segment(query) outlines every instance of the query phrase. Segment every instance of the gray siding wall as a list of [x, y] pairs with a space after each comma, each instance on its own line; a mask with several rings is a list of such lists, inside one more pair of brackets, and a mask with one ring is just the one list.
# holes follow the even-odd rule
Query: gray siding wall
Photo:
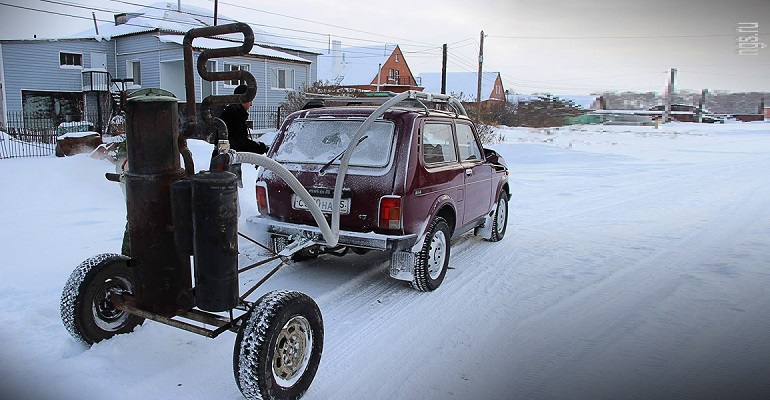
[[[300, 90], [305, 86], [311, 70], [311, 65], [306, 63], [249, 57], [215, 58], [217, 71], [225, 71], [225, 64], [248, 64], [250, 73], [254, 76], [257, 82], [258, 90], [253, 105], [275, 107], [286, 101], [287, 89], [276, 89], [276, 82], [274, 70], [281, 69], [294, 70], [294, 90]], [[231, 95], [236, 86], [221, 81], [216, 83], [216, 94], [221, 95]], [[196, 69], [196, 101], [201, 102], [200, 79]]]
[[100, 42], [90, 39], [80, 40], [43, 40], [3, 41], [1, 46], [5, 87], [6, 103], [4, 104], [7, 112], [22, 112], [22, 90], [48, 91], [55, 92], [82, 92], [82, 68], [60, 66], [60, 52], [82, 54], [83, 68], [89, 68], [91, 64], [91, 52], [102, 52], [107, 54], [107, 70], [114, 76], [115, 66], [111, 56], [113, 47], [112, 43], [105, 41]]
[[[139, 61], [141, 66], [141, 88], [161, 88], [170, 86], [161, 82], [161, 61], [180, 68], [179, 74], [184, 75], [182, 63], [176, 62], [184, 59], [182, 46], [172, 43], [163, 43], [156, 37], [156, 32], [114, 38], [110, 41], [96, 41], [91, 39], [30, 41], [3, 41], [1, 47], [4, 70], [6, 101], [4, 105], [7, 111], [22, 111], [21, 90], [82, 92], [82, 68], [63, 68], [59, 66], [59, 52], [82, 53], [84, 68], [91, 67], [90, 52], [103, 52], [107, 54], [107, 69], [112, 78], [127, 78], [126, 61]], [[224, 58], [215, 60], [218, 71], [224, 71], [225, 63], [248, 64], [250, 71], [257, 80], [258, 92], [253, 105], [275, 107], [286, 100], [287, 90], [277, 88], [275, 70], [280, 69], [294, 70], [294, 90], [299, 90], [315, 81], [317, 74], [317, 55], [297, 51], [295, 55], [306, 59], [313, 64], [251, 57]], [[231, 94], [235, 87], [224, 82], [216, 82], [216, 93], [220, 95]], [[196, 71], [195, 81], [196, 103], [201, 101], [201, 80]], [[184, 98], [184, 93], [175, 93], [177, 97]]]
[[[116, 38], [117, 45], [116, 60], [118, 77], [127, 77], [126, 62], [137, 60], [141, 62], [142, 83], [141, 88], [158, 87], [169, 87], [168, 81], [164, 84], [160, 65], [170, 63], [179, 69], [178, 74], [184, 76], [183, 64], [177, 62], [183, 60], [183, 47], [173, 43], [163, 43], [156, 37], [157, 33], [153, 32], [144, 34]], [[288, 69], [293, 69], [295, 78], [294, 90], [298, 90], [304, 87], [308, 82], [312, 83], [314, 69], [310, 64], [290, 61], [268, 60], [250, 57], [215, 58], [217, 71], [224, 71], [225, 64], [248, 64], [250, 72], [255, 76], [258, 86], [258, 92], [253, 105], [268, 106], [277, 106], [286, 100], [287, 91], [283, 89], [273, 89], [275, 82], [273, 70], [277, 68]], [[202, 102], [201, 91], [201, 80], [197, 72], [197, 56], [200, 52], [195, 52], [195, 90], [197, 103]], [[216, 83], [216, 94], [223, 95], [231, 94], [236, 87], [220, 81]], [[180, 99], [185, 99], [185, 94], [182, 89], [173, 92]], [[305, 56], [309, 54], [303, 53], [296, 55]]]
[[161, 43], [156, 36], [156, 31], [144, 34], [113, 38], [116, 44], [115, 56], [118, 78], [127, 78], [128, 74], [126, 68], [127, 61], [139, 61], [141, 70], [141, 88], [160, 88], [160, 61], [165, 57], [171, 57], [177, 53], [181, 59], [181, 47], [177, 45], [168, 43]]

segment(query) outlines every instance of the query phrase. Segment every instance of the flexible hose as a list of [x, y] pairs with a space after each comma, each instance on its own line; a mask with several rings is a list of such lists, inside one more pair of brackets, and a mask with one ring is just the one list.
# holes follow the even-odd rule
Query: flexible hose
[[[233, 163], [245, 163], [260, 166], [272, 171], [285, 181], [294, 192], [307, 206], [318, 226], [325, 240], [330, 247], [336, 246], [338, 242], [338, 227], [335, 232], [331, 229], [323, 213], [312, 197], [292, 173], [279, 163], [265, 156], [259, 154], [246, 152], [239, 152], [234, 155]], [[339, 212], [337, 212], [337, 226], [339, 226]], [[337, 199], [335, 204], [339, 204], [340, 198]]]
[[[355, 134], [352, 138], [342, 158], [335, 184], [335, 190], [332, 204], [336, 205], [340, 204], [344, 180], [347, 170], [349, 161], [352, 155], [353, 150], [358, 144], [361, 138], [374, 122], [378, 118], [384, 114], [390, 107], [412, 96], [413, 91], [406, 91], [395, 96], [384, 103], [375, 110], [362, 124], [357, 130]], [[332, 214], [332, 231], [336, 233], [339, 232], [339, 225], [340, 211], [339, 207], [333, 207]]]

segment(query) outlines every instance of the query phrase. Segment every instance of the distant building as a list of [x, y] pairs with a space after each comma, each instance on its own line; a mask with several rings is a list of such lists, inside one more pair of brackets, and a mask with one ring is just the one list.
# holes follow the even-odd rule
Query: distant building
[[[478, 87], [478, 72], [446, 72], [446, 94], [450, 94], [465, 102], [476, 102]], [[505, 91], [500, 73], [498, 72], [483, 72], [481, 86], [481, 102], [505, 102]], [[441, 93], [441, 86], [442, 74], [439, 72], [429, 72], [418, 75], [425, 92], [436, 93]]]
[[318, 55], [318, 81], [325, 82], [343, 87], [371, 91], [391, 91], [399, 93], [409, 90], [418, 90], [422, 89], [414, 77], [403, 54], [398, 45], [387, 45], [343, 48], [340, 41], [332, 41], [332, 46], [329, 54]]
[[[565, 101], [571, 102], [576, 106], [586, 110], [601, 110], [606, 109], [606, 103], [603, 97], [598, 95], [559, 95], [549, 94], [548, 96]], [[541, 95], [531, 95], [509, 94], [506, 97], [508, 102], [514, 104], [521, 102], [530, 101], [541, 97]]]

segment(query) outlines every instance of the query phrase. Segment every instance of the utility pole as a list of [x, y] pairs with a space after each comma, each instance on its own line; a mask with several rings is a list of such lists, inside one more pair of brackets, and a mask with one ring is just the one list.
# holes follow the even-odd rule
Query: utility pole
[[663, 114], [662, 119], [662, 123], [666, 123], [669, 122], [669, 118], [671, 110], [672, 94], [673, 96], [675, 76], [678, 69], [672, 67], [670, 71], [670, 76], [666, 92], [665, 101], [665, 105]]
[[446, 90], [447, 56], [447, 44], [443, 44], [442, 59], [442, 64], [441, 87], [441, 94], [446, 94]]
[[697, 122], [700, 123], [702, 122], [704, 103], [705, 105], [705, 100], [707, 95], [708, 89], [702, 89], [701, 96], [699, 102], [697, 117]]
[[480, 40], [479, 63], [478, 73], [477, 90], [477, 96], [476, 100], [477, 104], [477, 115], [478, 123], [480, 123], [481, 111], [481, 98], [482, 76], [483, 56], [484, 34], [483, 29], [480, 34]]
[[217, 22], [218, 6], [218, 0], [214, 0], [214, 14], [213, 25], [216, 26], [217, 26]]

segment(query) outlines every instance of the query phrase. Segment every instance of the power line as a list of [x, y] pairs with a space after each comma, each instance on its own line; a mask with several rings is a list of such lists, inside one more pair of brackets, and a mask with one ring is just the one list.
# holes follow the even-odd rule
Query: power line
[[[358, 33], [362, 33], [378, 37], [383, 37], [392, 39], [396, 39], [401, 42], [401, 41], [417, 43], [432, 47], [435, 45], [429, 43], [385, 35], [381, 33], [377, 33], [360, 30], [323, 22], [282, 14], [274, 12], [268, 11], [231, 3], [220, 1], [219, 4], [224, 4], [243, 9], [279, 16], [290, 19], [336, 28]], [[111, 0], [115, 2], [120, 0]]]
[[661, 39], [684, 38], [697, 38], [720, 37], [735, 37], [735, 35], [715, 34], [710, 34], [708, 35], [678, 35], [634, 36], [505, 36], [489, 35], [489, 37], [505, 39], [528, 40], [530, 39], [535, 40], [583, 40], [606, 39]]
[[[4, 3], [0, 2], [0, 5], [15, 8], [26, 10], [61, 16], [76, 18], [88, 20], [92, 20], [92, 17], [79, 16], [70, 14], [63, 13], [47, 10], [42, 10], [29, 7], [11, 4]], [[100, 20], [99, 21], [106, 22], [108, 21]]]

